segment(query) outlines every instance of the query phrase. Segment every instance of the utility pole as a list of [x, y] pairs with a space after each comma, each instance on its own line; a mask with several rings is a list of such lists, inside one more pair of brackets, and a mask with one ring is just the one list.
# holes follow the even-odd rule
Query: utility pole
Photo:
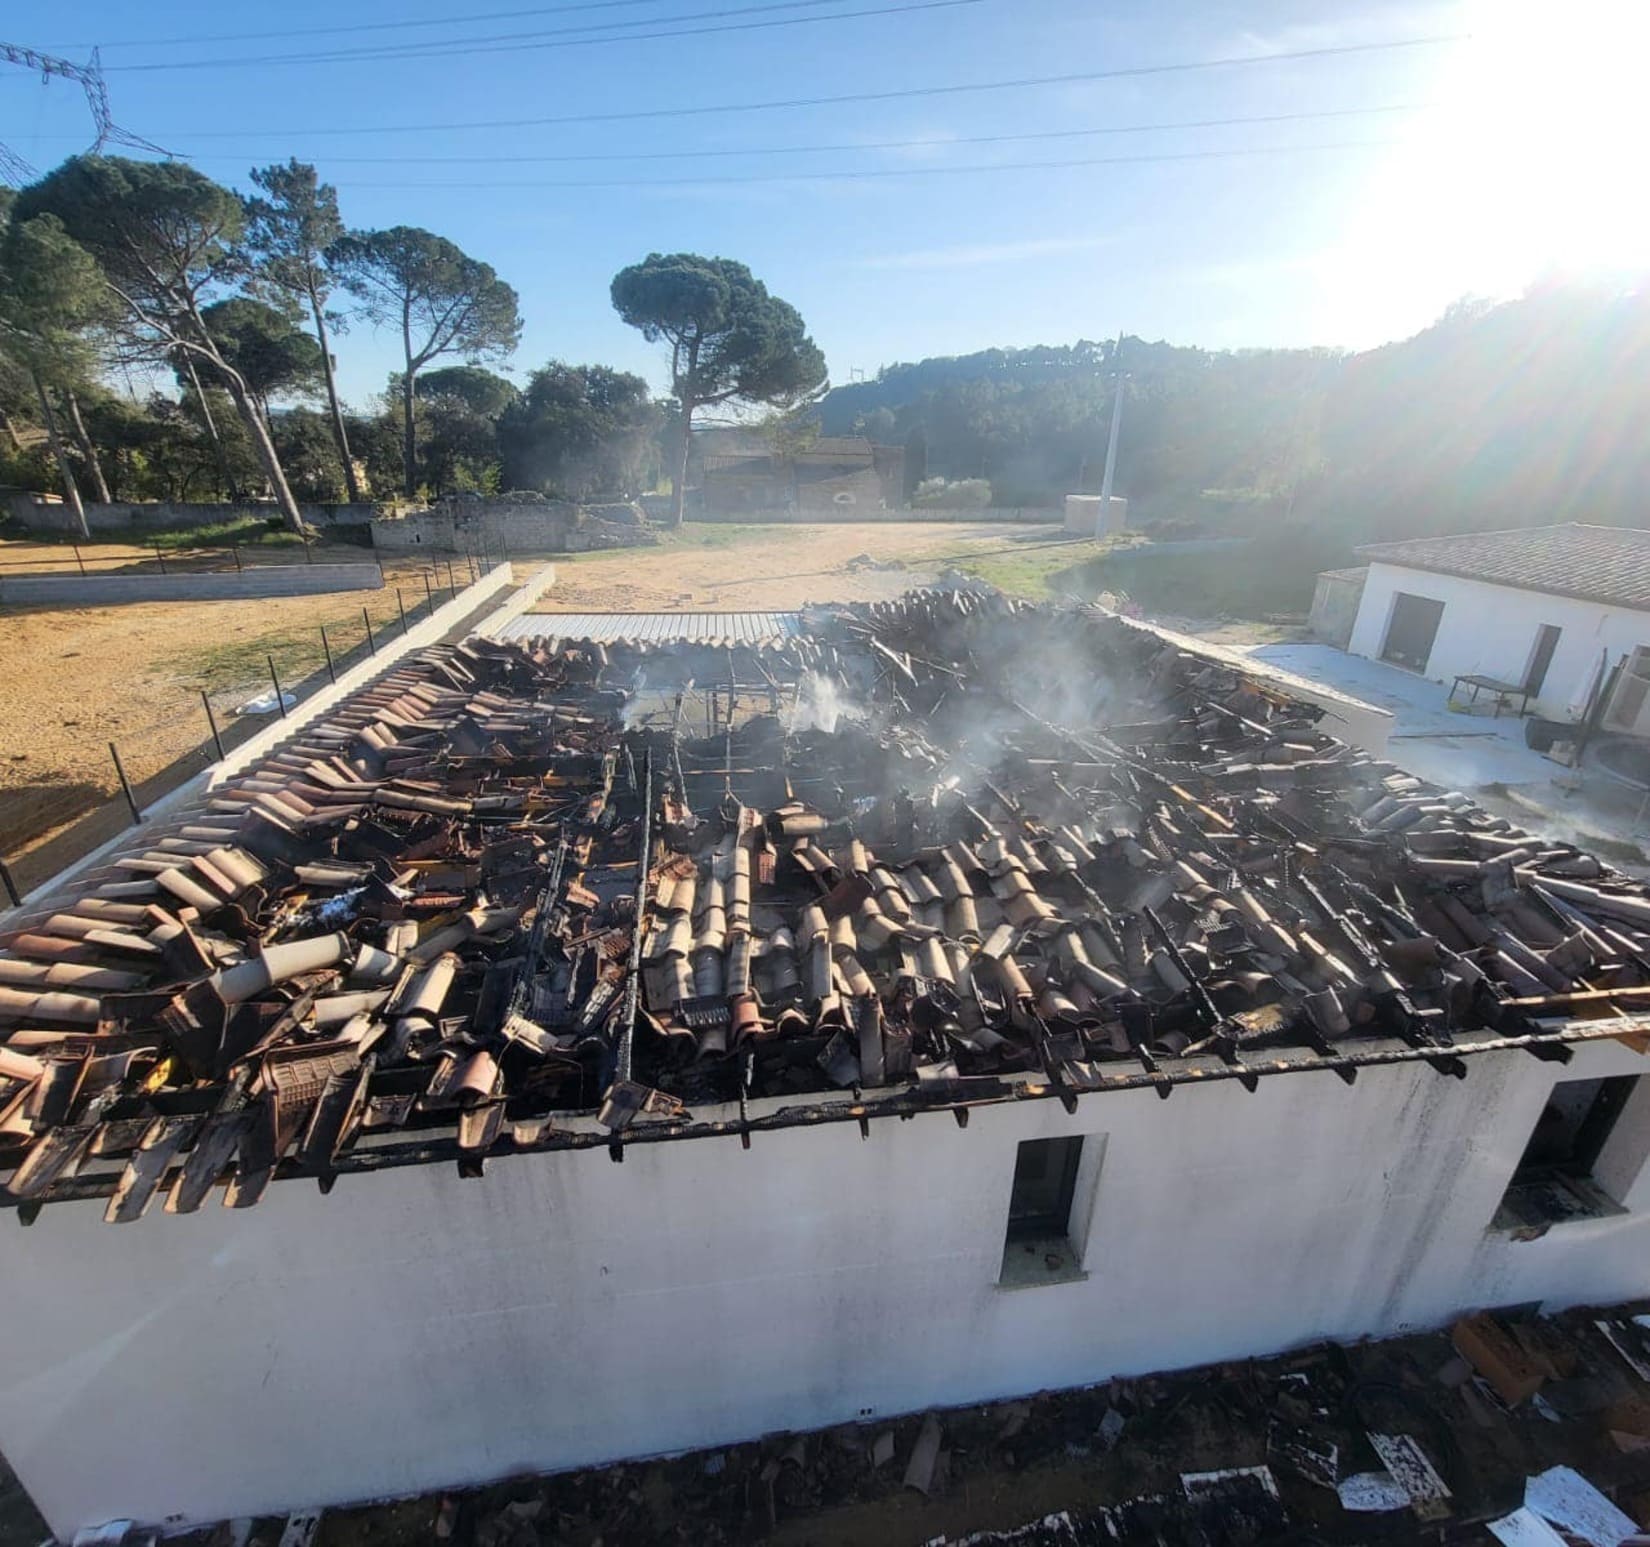
[[1109, 506], [1111, 501], [1122, 411], [1124, 375], [1121, 370], [1121, 352], [1124, 335], [1120, 332], [1117, 347], [1114, 353], [1114, 399], [1095, 535], [1097, 539], [1106, 535], [1109, 519]]

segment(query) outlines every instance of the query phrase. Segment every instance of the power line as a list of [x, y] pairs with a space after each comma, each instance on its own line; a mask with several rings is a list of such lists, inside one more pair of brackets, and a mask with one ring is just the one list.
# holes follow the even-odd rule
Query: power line
[[339, 187], [385, 189], [463, 190], [478, 189], [604, 189], [640, 187], [690, 187], [712, 185], [842, 181], [1000, 173], [1154, 163], [1181, 162], [1303, 153], [1311, 151], [1388, 148], [1402, 142], [1394, 140], [1323, 142], [1285, 146], [1269, 146], [1106, 157], [842, 171], [835, 170], [765, 174], [732, 174], [670, 179], [649, 178], [594, 180], [420, 182], [416, 181], [339, 183]]
[[[149, 70], [243, 64], [358, 61], [436, 56], [445, 57], [454, 52], [503, 51], [494, 45], [518, 45], [540, 40], [649, 27], [677, 26], [681, 23], [845, 4], [848, 0], [771, 0], [767, 3], [708, 11], [688, 12], [680, 15], [596, 23], [516, 33], [459, 36], [455, 38], [398, 43], [378, 43], [356, 48], [336, 48], [325, 52], [309, 51], [293, 54], [246, 56], [236, 59], [149, 63], [116, 67], [131, 70]], [[631, 32], [626, 37], [642, 35]]]
[[[394, 49], [251, 56], [111, 66], [110, 71], [144, 72], [318, 64], [429, 59], [445, 60], [466, 55], [537, 51], [780, 28], [977, 5], [987, 0], [912, 0], [906, 3], [815, 16], [718, 23], [709, 26], [598, 37], [565, 37], [543, 43], [522, 40], [410, 45]], [[840, 3], [840, 0], [782, 0], [776, 4], [697, 14], [705, 16], [736, 16], [808, 5]], [[567, 30], [585, 32], [596, 30], [591, 27]]]
[[[1415, 103], [1340, 109], [1002, 134], [780, 146], [535, 155], [413, 156], [327, 156], [327, 165], [437, 165], [581, 163], [739, 158], [743, 157], [862, 152], [1029, 142], [1186, 130], [1219, 128], [1360, 117], [1427, 111], [1435, 104]], [[241, 161], [245, 157], [225, 152], [191, 159], [213, 162]]]
[[[302, 29], [288, 28], [264, 32], [197, 35], [187, 37], [126, 39], [102, 43], [103, 48], [192, 46], [201, 44], [273, 40], [298, 36], [311, 37], [386, 31], [502, 20], [513, 20], [534, 16], [628, 8], [666, 3], [670, 0], [578, 0], [578, 3], [513, 10]], [[67, 51], [96, 46], [89, 42], [41, 45]]]
[[169, 131], [180, 138], [223, 139], [330, 137], [408, 133], [412, 134], [638, 121], [842, 105], [1036, 88], [1334, 57], [1447, 45], [1471, 40], [1470, 32], [1403, 39], [1381, 43], [1337, 46], [1045, 76], [760, 101], [524, 118], [369, 126]]

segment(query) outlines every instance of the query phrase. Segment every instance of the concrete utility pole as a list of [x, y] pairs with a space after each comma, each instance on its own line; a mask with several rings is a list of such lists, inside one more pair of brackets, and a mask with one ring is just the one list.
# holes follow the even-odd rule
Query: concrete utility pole
[[1107, 534], [1109, 523], [1109, 506], [1111, 501], [1122, 410], [1124, 377], [1119, 364], [1124, 334], [1120, 331], [1117, 348], [1114, 354], [1114, 399], [1095, 536], [1099, 538]]

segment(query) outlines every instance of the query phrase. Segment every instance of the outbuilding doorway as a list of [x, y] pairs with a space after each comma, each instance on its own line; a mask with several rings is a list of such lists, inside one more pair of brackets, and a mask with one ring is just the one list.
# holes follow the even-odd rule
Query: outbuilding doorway
[[1444, 602], [1399, 591], [1395, 596], [1381, 655], [1382, 660], [1421, 673], [1425, 673], [1444, 610]]

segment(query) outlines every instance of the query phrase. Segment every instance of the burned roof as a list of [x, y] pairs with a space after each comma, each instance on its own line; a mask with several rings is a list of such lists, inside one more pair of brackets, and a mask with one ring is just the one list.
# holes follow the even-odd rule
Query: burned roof
[[46, 1201], [97, 1196], [114, 1222], [199, 1208], [212, 1193], [247, 1207], [275, 1180], [444, 1162], [476, 1176], [490, 1158], [547, 1149], [684, 1139], [971, 1106], [1213, 1082], [1238, 1091], [1274, 1075], [1417, 1062], [1460, 1076], [1470, 1055], [1507, 1048], [1562, 1061], [1575, 1041], [1640, 1034], [1632, 1010], [1650, 999], [1650, 895], [1571, 846], [1542, 841], [1333, 738], [1277, 687], [1091, 607], [1036, 607], [966, 590], [805, 614], [798, 635], [767, 646], [476, 640], [415, 655], [39, 910], [11, 917], [0, 947], [0, 1201], [31, 1212]]
[[1355, 552], [1364, 560], [1472, 579], [1494, 584], [1641, 610], [1650, 610], [1650, 531], [1570, 523], [1542, 527], [1413, 539], [1360, 546]]

